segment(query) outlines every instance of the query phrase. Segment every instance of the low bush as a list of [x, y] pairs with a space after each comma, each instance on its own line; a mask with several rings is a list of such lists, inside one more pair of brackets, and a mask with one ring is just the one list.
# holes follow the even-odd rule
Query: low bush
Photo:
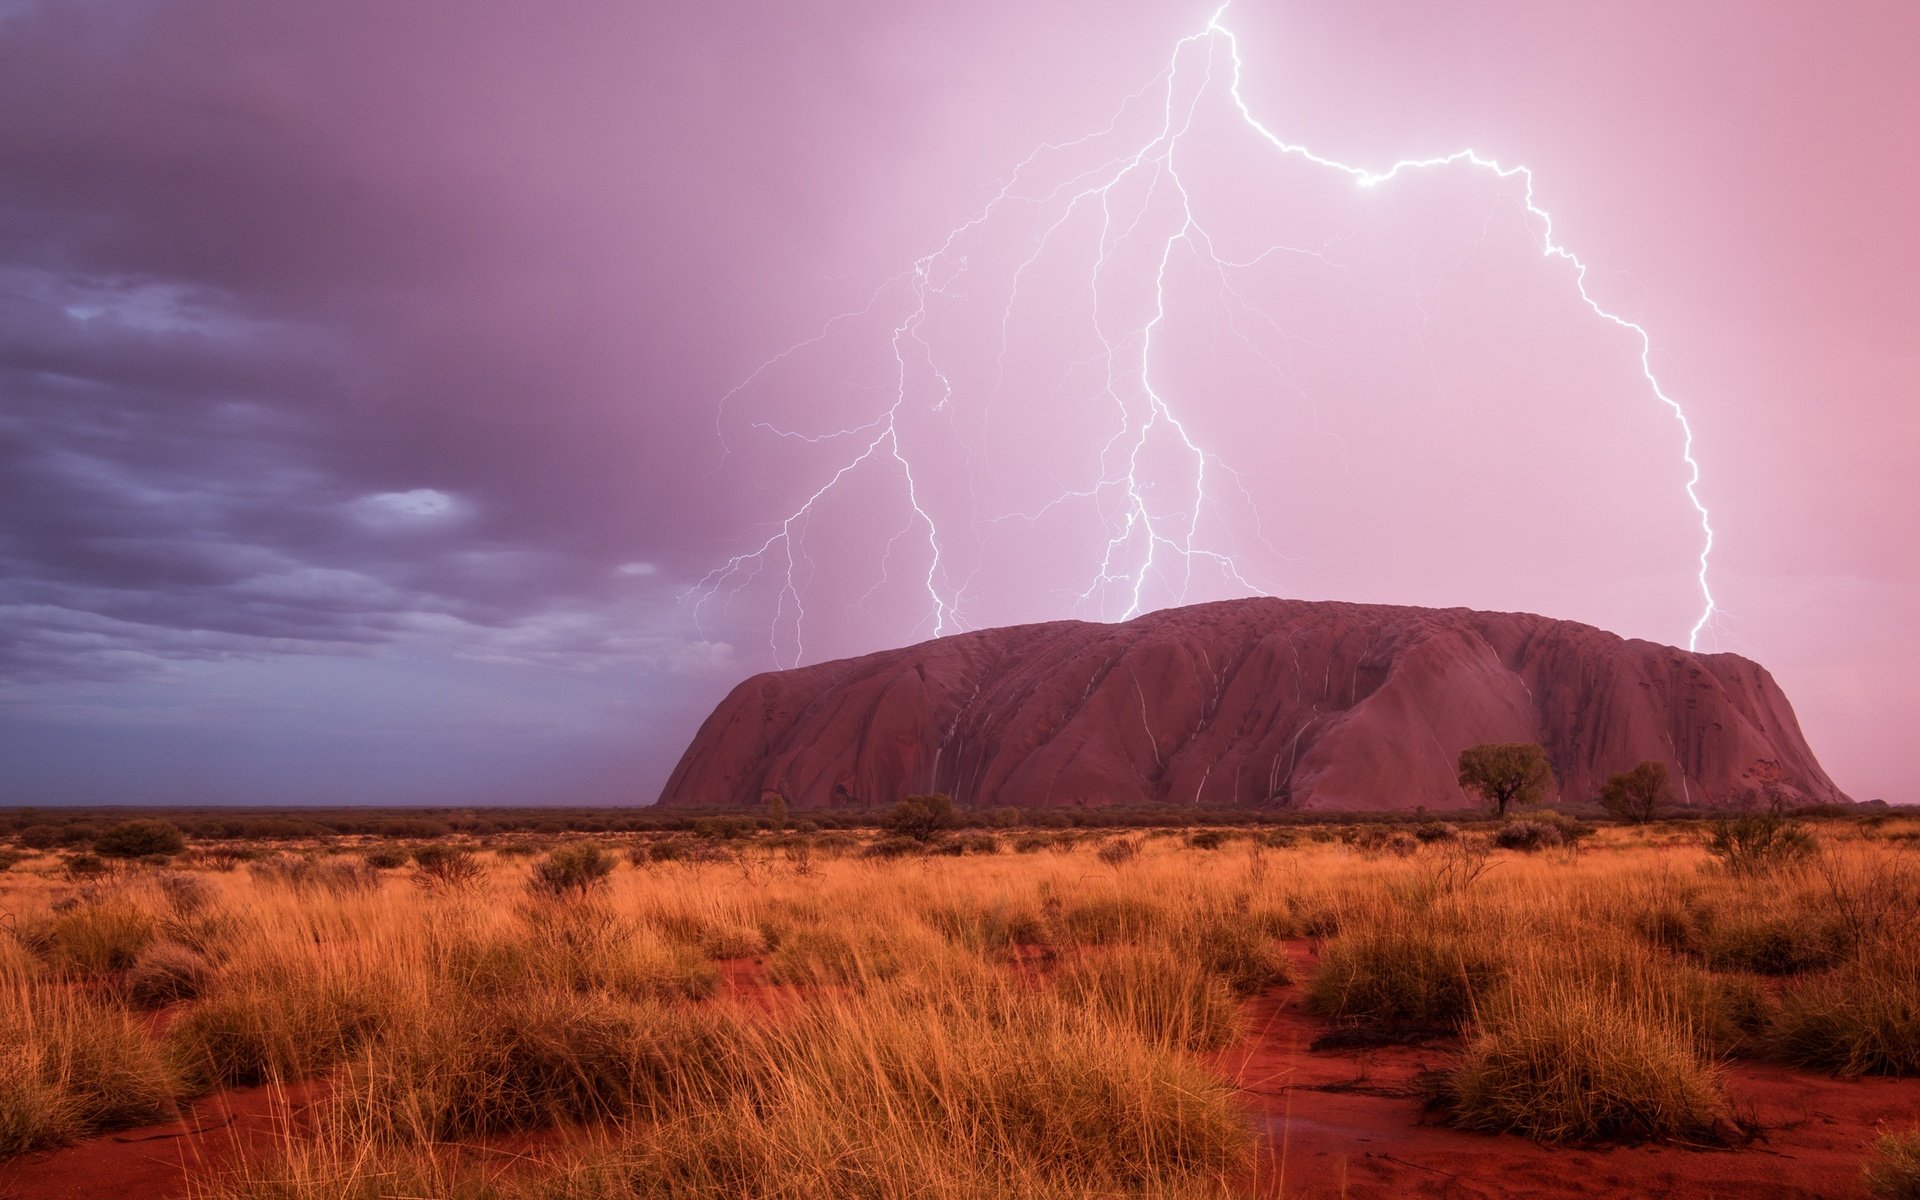
[[992, 834], [983, 832], [955, 834], [941, 841], [936, 848], [937, 853], [948, 856], [991, 855], [1000, 853], [1002, 846], [1000, 839]]
[[53, 849], [62, 844], [61, 831], [58, 827], [46, 824], [35, 824], [21, 828], [15, 835], [15, 839], [22, 848], [40, 851]]
[[1531, 852], [1561, 845], [1560, 832], [1548, 821], [1531, 818], [1516, 818], [1503, 823], [1494, 835], [1494, 843], [1498, 848]]
[[414, 865], [413, 879], [416, 885], [428, 890], [464, 890], [478, 885], [486, 877], [486, 868], [475, 854], [463, 847], [441, 843], [429, 843], [415, 848], [409, 853]]
[[529, 885], [538, 893], [552, 897], [582, 898], [605, 886], [614, 866], [614, 858], [594, 843], [580, 842], [557, 847], [534, 865]]
[[1805, 863], [1815, 852], [1816, 844], [1805, 828], [1779, 811], [1760, 809], [1719, 817], [1707, 823], [1704, 842], [1707, 852], [1733, 874], [1748, 876], [1761, 875]]
[[181, 852], [185, 846], [185, 837], [177, 827], [167, 821], [151, 819], [136, 819], [114, 825], [103, 831], [94, 841], [94, 852], [102, 857], [117, 859], [136, 859], [154, 856], [170, 856]]

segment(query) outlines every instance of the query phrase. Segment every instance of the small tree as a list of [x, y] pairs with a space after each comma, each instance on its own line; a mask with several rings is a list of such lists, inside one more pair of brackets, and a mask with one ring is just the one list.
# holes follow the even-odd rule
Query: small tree
[[1629, 771], [1612, 775], [1603, 786], [1601, 796], [1602, 807], [1616, 819], [1633, 824], [1644, 824], [1657, 818], [1673, 801], [1667, 766], [1662, 762], [1649, 760], [1642, 762]]
[[784, 831], [788, 817], [788, 806], [786, 800], [780, 793], [768, 793], [766, 800], [766, 809], [771, 829], [776, 832]]
[[1479, 744], [1463, 751], [1458, 762], [1458, 785], [1478, 794], [1493, 810], [1495, 816], [1504, 817], [1512, 806], [1542, 803], [1554, 787], [1554, 777], [1543, 747], [1536, 743]]
[[881, 820], [881, 826], [889, 832], [923, 842], [931, 840], [935, 834], [952, 823], [954, 816], [954, 807], [951, 798], [944, 793], [910, 796], [894, 805]]
[[153, 819], [136, 819], [117, 824], [101, 833], [95, 843], [95, 852], [105, 858], [130, 859], [177, 854], [184, 848], [185, 840], [181, 831], [169, 822]]

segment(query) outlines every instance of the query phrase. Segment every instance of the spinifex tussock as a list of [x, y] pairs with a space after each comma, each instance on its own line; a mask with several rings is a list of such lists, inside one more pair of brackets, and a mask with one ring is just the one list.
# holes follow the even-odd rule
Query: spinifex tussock
[[1548, 1142], [1673, 1139], [1699, 1143], [1725, 1141], [1735, 1132], [1715, 1068], [1706, 1057], [1699, 1036], [1672, 1004], [1605, 977], [1608, 971], [1546, 954], [1513, 965], [1502, 984], [1476, 1006], [1473, 1031], [1462, 1059], [1446, 1076], [1443, 1096], [1455, 1122], [1465, 1128], [1518, 1133]]

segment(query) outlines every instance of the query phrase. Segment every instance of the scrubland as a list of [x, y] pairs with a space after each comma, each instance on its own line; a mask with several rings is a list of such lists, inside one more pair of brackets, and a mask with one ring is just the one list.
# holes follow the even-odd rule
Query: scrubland
[[[973, 1197], [1215, 1196], [1282, 1191], [1271, 1144], [1221, 1054], [1263, 1034], [1253, 1015], [1263, 998], [1295, 997], [1331, 1042], [1430, 1044], [1438, 1062], [1409, 1118], [1563, 1147], [1645, 1142], [1736, 1149], [1763, 1136], [1727, 1071], [1750, 1061], [1846, 1077], [1920, 1074], [1920, 854], [1898, 820], [1823, 822], [1789, 853], [1729, 861], [1689, 827], [1607, 828], [1572, 845], [1435, 826], [1395, 834], [1309, 829], [1221, 834], [949, 835], [946, 855], [840, 835], [759, 834], [717, 845], [660, 836], [388, 848], [335, 839], [252, 857], [206, 850], [73, 880], [53, 854], [26, 855], [0, 874], [0, 1158], [169, 1118], [199, 1096], [257, 1085], [306, 1088], [312, 1103], [286, 1106], [278, 1136], [209, 1164], [189, 1185], [202, 1198]], [[1920, 1133], [1861, 1129], [1858, 1186], [1884, 1196], [1920, 1196]]]

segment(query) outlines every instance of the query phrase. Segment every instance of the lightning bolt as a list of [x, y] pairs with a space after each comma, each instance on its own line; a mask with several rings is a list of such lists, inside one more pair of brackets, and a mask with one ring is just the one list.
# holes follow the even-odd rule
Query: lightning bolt
[[[886, 472], [895, 478], [904, 504], [902, 525], [880, 550], [877, 579], [860, 604], [890, 581], [895, 551], [907, 539], [924, 539], [926, 568], [914, 576], [926, 599], [922, 626], [935, 636], [965, 628], [966, 599], [980, 567], [957, 579], [944, 533], [916, 471], [908, 415], [938, 414], [955, 421], [956, 383], [930, 334], [937, 304], [966, 302], [974, 265], [968, 241], [1010, 209], [1028, 208], [1042, 214], [1029, 235], [1031, 248], [1013, 268], [998, 323], [999, 348], [994, 377], [978, 402], [981, 424], [989, 423], [1005, 377], [1009, 339], [1025, 278], [1083, 213], [1099, 218], [1086, 291], [1099, 354], [1068, 369], [1097, 368], [1100, 380], [1082, 422], [1105, 410], [1111, 429], [1098, 446], [1092, 478], [1072, 485], [1060, 480], [1056, 496], [1036, 509], [979, 516], [978, 475], [998, 476], [994, 462], [977, 463], [963, 437], [965, 475], [976, 506], [965, 531], [984, 545], [1008, 522], [1039, 522], [1069, 504], [1089, 507], [1106, 531], [1087, 584], [1068, 598], [1075, 611], [1129, 617], [1142, 611], [1153, 583], [1185, 600], [1198, 565], [1210, 569], [1223, 587], [1263, 592], [1232, 550], [1207, 541], [1204, 516], [1230, 502], [1209, 494], [1211, 481], [1225, 479], [1252, 520], [1257, 539], [1278, 558], [1240, 474], [1197, 441], [1155, 373], [1154, 346], [1169, 317], [1167, 279], [1176, 262], [1191, 262], [1210, 279], [1230, 333], [1309, 405], [1313, 398], [1249, 338], [1236, 313], [1288, 336], [1235, 287], [1232, 274], [1279, 254], [1298, 255], [1334, 269], [1335, 240], [1318, 247], [1272, 246], [1247, 261], [1224, 258], [1194, 211], [1180, 150], [1202, 100], [1220, 83], [1243, 125], [1281, 157], [1297, 159], [1371, 190], [1412, 174], [1468, 168], [1520, 189], [1520, 204], [1543, 257], [1569, 264], [1580, 300], [1596, 317], [1634, 336], [1645, 386], [1679, 423], [1686, 492], [1701, 531], [1697, 581], [1702, 608], [1687, 637], [1692, 649], [1719, 612], [1708, 578], [1715, 531], [1699, 490], [1701, 473], [1688, 414], [1654, 374], [1650, 331], [1601, 304], [1588, 288], [1589, 265], [1556, 237], [1552, 215], [1536, 200], [1534, 172], [1468, 148], [1375, 169], [1343, 162], [1283, 138], [1256, 115], [1243, 95], [1244, 61], [1224, 3], [1201, 28], [1176, 42], [1167, 64], [1147, 85], [1125, 99], [1105, 128], [1070, 141], [1043, 143], [1021, 160], [983, 205], [909, 268], [880, 284], [861, 306], [831, 316], [815, 334], [763, 362], [720, 398], [715, 427], [728, 454], [724, 420], [728, 404], [795, 356], [831, 337], [837, 328], [898, 302], [889, 340], [893, 364], [890, 400], [879, 412], [846, 428], [800, 431], [757, 420], [749, 428], [814, 447], [847, 444], [846, 454], [751, 547], [725, 560], [688, 590], [696, 621], [773, 571], [775, 599], [768, 644], [777, 663], [805, 659], [806, 588], [815, 570], [804, 540], [822, 502], [855, 475]], [[1102, 282], [1160, 206], [1172, 210], [1167, 232], [1153, 234], [1151, 312], [1135, 323], [1109, 314]], [[1030, 187], [1026, 181], [1045, 160], [1108, 143], [1130, 113], [1152, 99], [1158, 122], [1138, 145], [1071, 172], [1050, 187]], [[1159, 444], [1188, 465], [1175, 480], [1155, 476], [1142, 461]]]

